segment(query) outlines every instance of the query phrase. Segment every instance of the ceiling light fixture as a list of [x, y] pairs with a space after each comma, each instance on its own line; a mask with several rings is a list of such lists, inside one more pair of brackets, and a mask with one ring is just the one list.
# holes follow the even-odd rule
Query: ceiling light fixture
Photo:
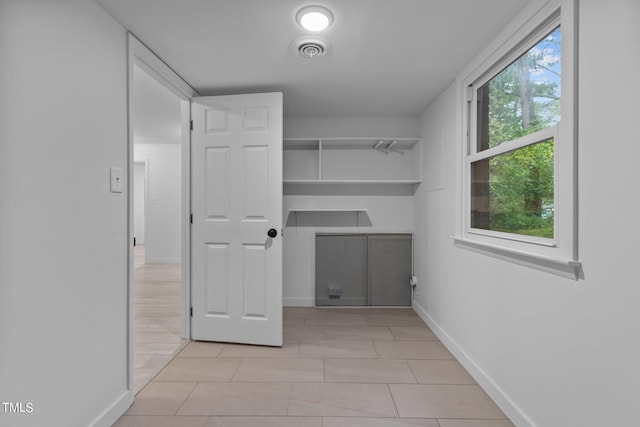
[[332, 12], [326, 8], [321, 6], [308, 6], [299, 10], [296, 16], [296, 21], [305, 29], [312, 32], [318, 32], [323, 30], [332, 24], [334, 18]]

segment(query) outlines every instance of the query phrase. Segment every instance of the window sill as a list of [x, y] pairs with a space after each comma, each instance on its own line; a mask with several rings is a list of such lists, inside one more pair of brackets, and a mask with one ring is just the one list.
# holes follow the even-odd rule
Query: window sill
[[583, 278], [582, 266], [579, 261], [560, 259], [525, 252], [502, 247], [470, 240], [456, 237], [452, 237], [455, 246], [460, 248], [487, 255], [521, 265], [543, 271], [563, 277], [577, 280]]

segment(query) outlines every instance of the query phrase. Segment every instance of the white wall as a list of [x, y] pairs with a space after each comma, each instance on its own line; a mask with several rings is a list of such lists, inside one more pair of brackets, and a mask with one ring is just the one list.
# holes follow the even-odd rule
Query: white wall
[[[409, 189], [386, 188], [370, 189], [342, 187], [336, 188], [332, 186], [318, 189], [317, 194], [284, 195], [284, 219], [285, 227], [283, 239], [284, 274], [284, 304], [290, 306], [312, 306], [315, 302], [315, 234], [321, 232], [353, 233], [390, 232], [412, 232], [414, 225], [414, 209], [413, 192]], [[417, 137], [420, 132], [419, 119], [414, 117], [304, 117], [284, 117], [284, 138], [353, 137]], [[303, 213], [297, 219], [297, 227], [295, 216], [287, 216], [288, 210], [296, 208], [329, 208], [340, 209], [353, 208], [368, 209], [367, 214], [361, 214], [359, 228], [356, 213], [324, 214]], [[338, 195], [332, 193], [339, 190]]]
[[285, 138], [300, 138], [307, 137], [312, 138], [327, 137], [379, 137], [386, 138], [400, 137], [412, 138], [420, 135], [420, 122], [418, 117], [406, 116], [344, 116], [308, 117], [286, 116], [283, 123], [283, 133]]
[[115, 194], [109, 192], [109, 166], [127, 167], [126, 32], [91, 0], [3, 0], [0, 4], [0, 118], [0, 401], [33, 403], [33, 412], [29, 414], [6, 414], [0, 409], [0, 426], [67, 426], [108, 425], [127, 407], [132, 397], [127, 388], [127, 193]]
[[507, 412], [518, 426], [629, 426], [638, 424], [637, 406], [640, 399], [640, 343], [638, 337], [640, 289], [637, 277], [637, 243], [640, 238], [637, 160], [640, 156], [640, 139], [636, 127], [640, 90], [636, 82], [640, 65], [640, 27], [636, 22], [640, 12], [640, 4], [635, 0], [616, 0], [609, 2], [586, 0], [580, 2], [579, 73], [579, 256], [586, 278], [577, 282], [454, 247], [450, 237], [456, 232], [455, 211], [459, 206], [460, 142], [456, 138], [456, 88], [451, 85], [425, 113], [422, 120], [425, 143], [432, 145], [447, 141], [441, 156], [425, 157], [425, 170], [444, 164], [444, 189], [426, 191], [439, 185], [423, 185], [416, 197], [416, 264], [421, 283], [415, 303], [417, 309]]
[[145, 261], [149, 263], [160, 262], [181, 262], [181, 184], [181, 144], [134, 144], [134, 160], [138, 162], [145, 161], [148, 169], [146, 230], [145, 241]]

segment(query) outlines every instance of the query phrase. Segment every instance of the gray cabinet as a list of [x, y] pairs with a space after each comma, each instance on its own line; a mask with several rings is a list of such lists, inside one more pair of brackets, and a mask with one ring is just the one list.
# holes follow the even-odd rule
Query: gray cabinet
[[411, 306], [411, 295], [410, 281], [412, 262], [412, 234], [316, 234], [316, 306]]

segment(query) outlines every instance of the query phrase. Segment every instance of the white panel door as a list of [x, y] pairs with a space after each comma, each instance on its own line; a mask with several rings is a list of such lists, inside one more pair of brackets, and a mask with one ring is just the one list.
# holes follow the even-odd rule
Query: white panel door
[[255, 94], [193, 98], [192, 103], [192, 202], [193, 214], [192, 237], [192, 339], [199, 340], [282, 346], [282, 180], [282, 93]]

